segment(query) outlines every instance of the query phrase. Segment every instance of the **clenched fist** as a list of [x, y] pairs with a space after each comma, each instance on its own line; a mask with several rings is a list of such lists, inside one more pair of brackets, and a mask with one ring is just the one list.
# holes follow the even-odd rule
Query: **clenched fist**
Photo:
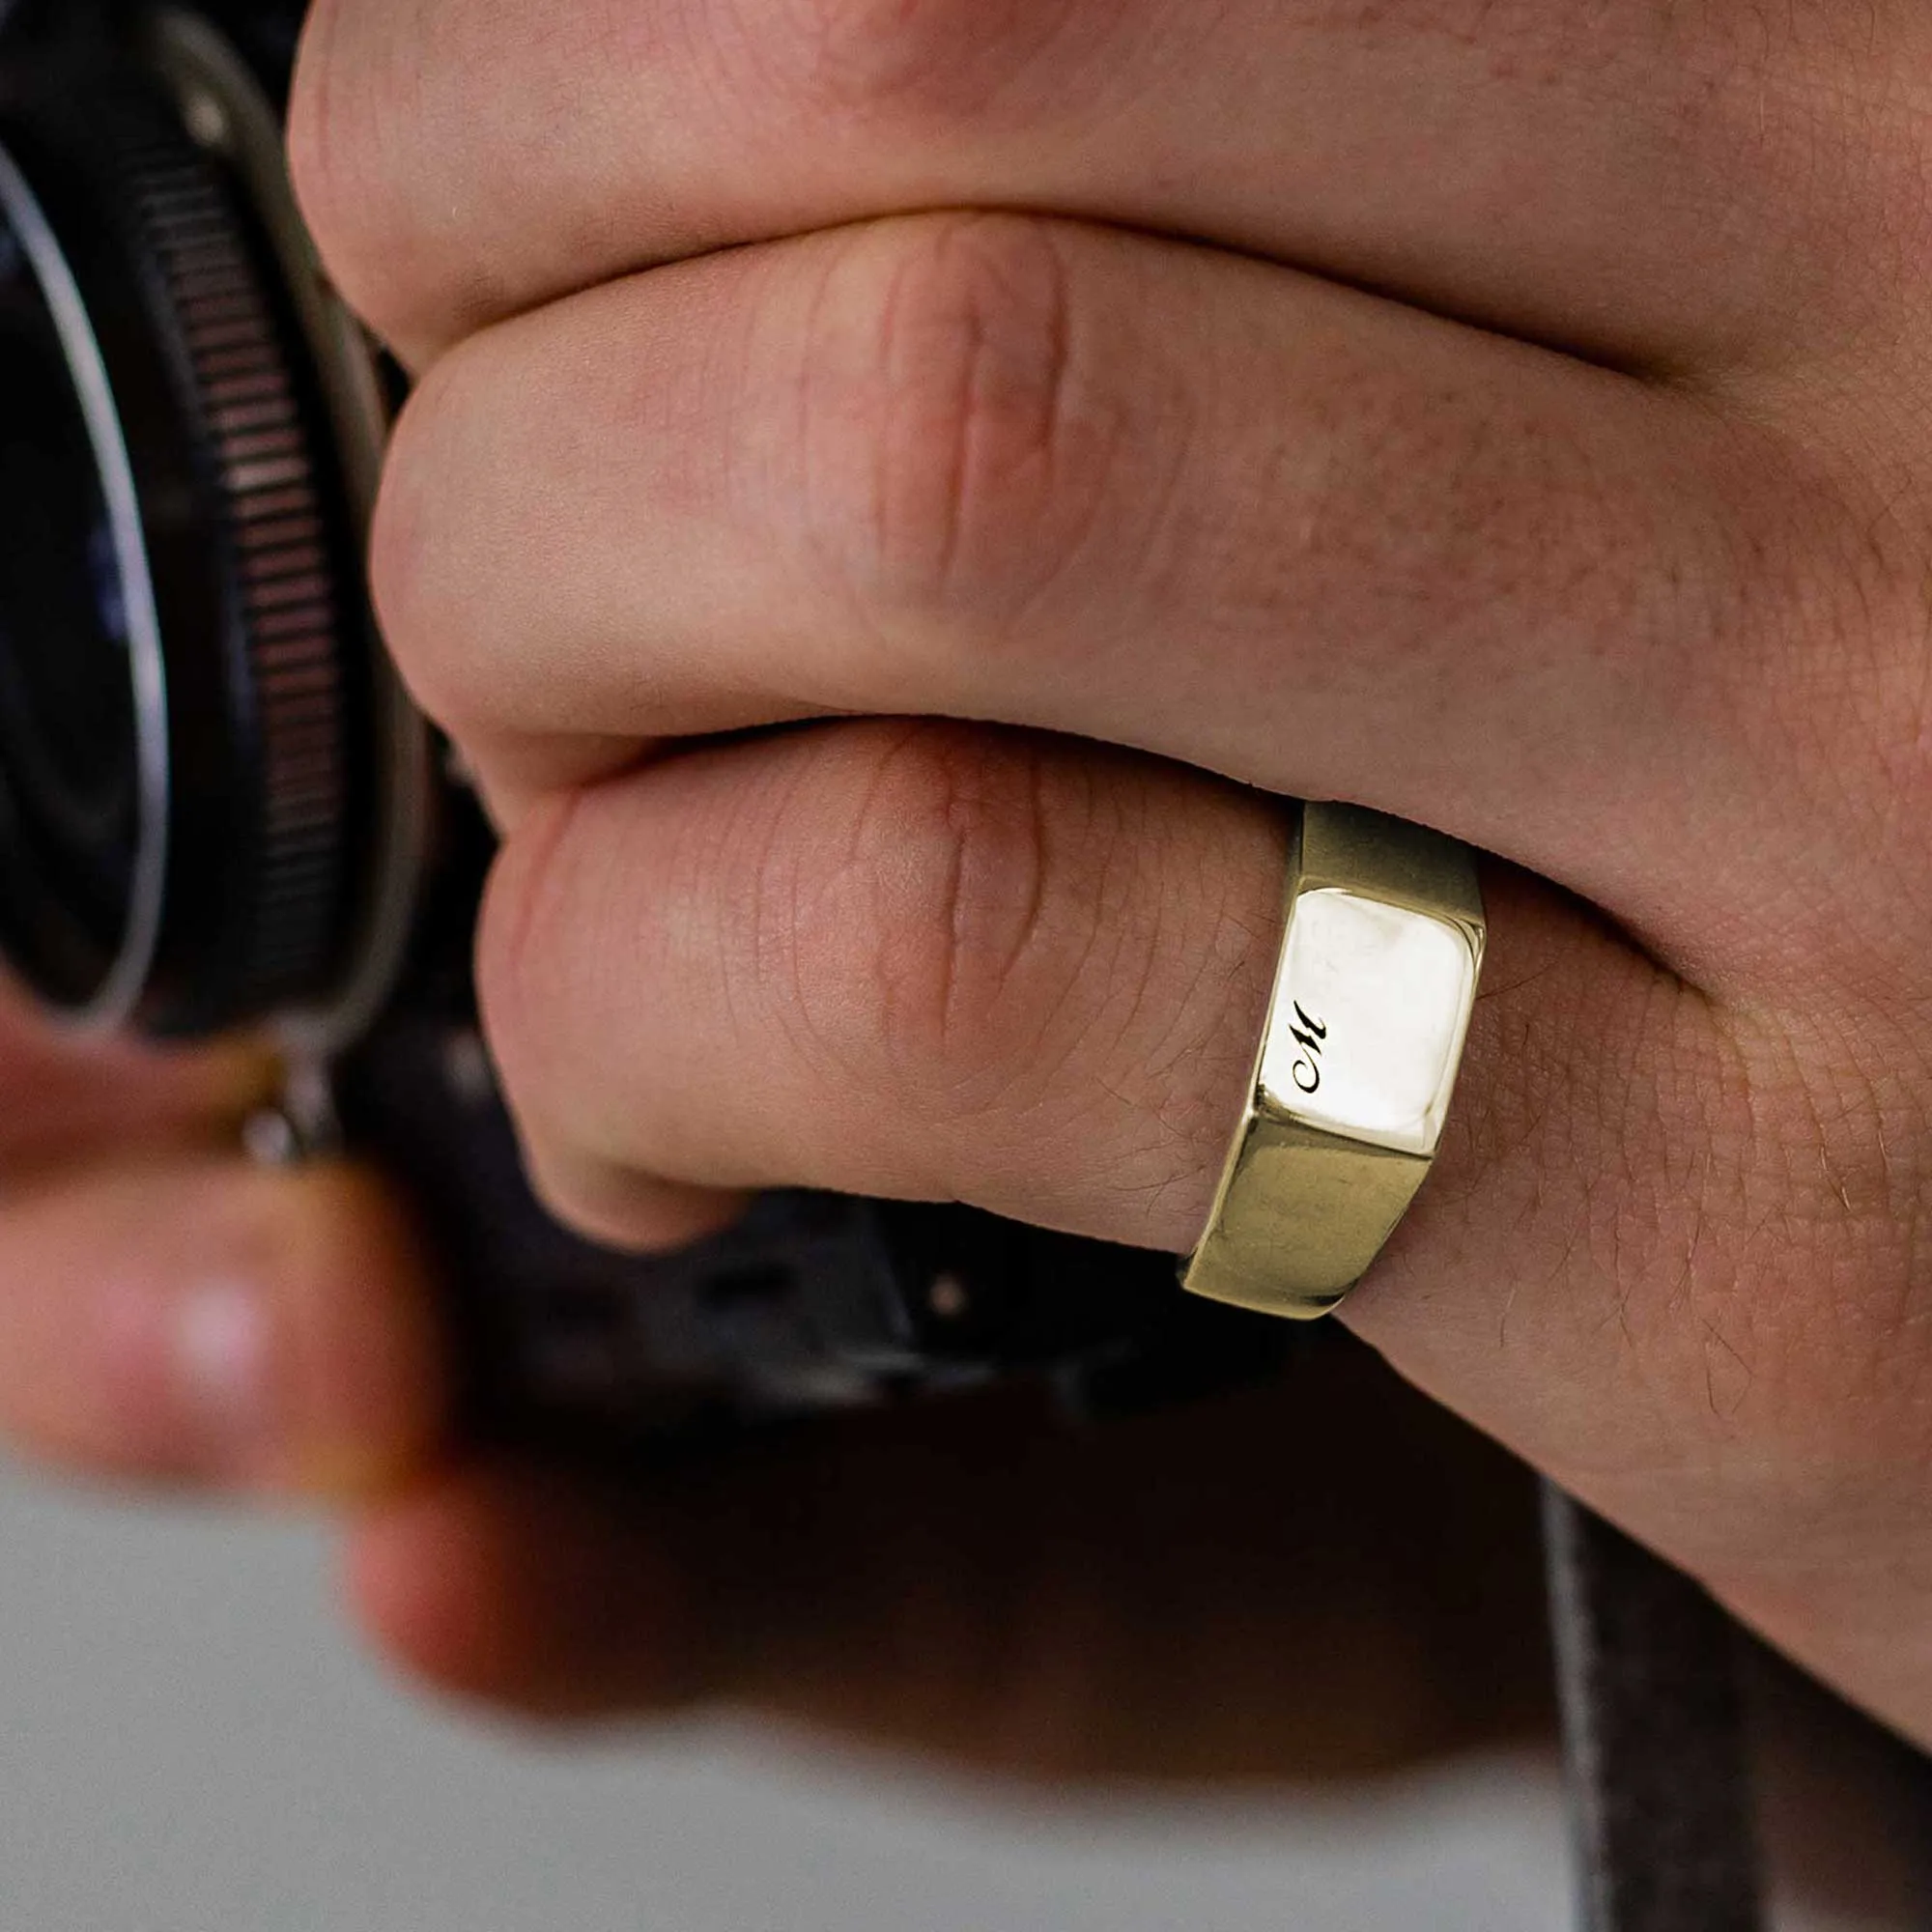
[[[1919, 0], [323, 0], [311, 21], [292, 120], [298, 183], [338, 285], [421, 379], [398, 431], [374, 538], [377, 603], [410, 684], [465, 750], [507, 836], [480, 939], [487, 1023], [536, 1174], [557, 1209], [596, 1236], [644, 1248], [689, 1236], [770, 1183], [968, 1202], [1048, 1225], [1179, 1251], [1199, 1236], [1240, 1104], [1278, 943], [1287, 796], [1339, 797], [1439, 828], [1486, 853], [1492, 956], [1441, 1161], [1346, 1319], [1407, 1377], [1692, 1571], [1775, 1641], [1902, 1729], [1932, 1743], [1932, 52]], [[1281, 1634], [1294, 1595], [1219, 1534], [1184, 1571], [1220, 1607], [1180, 1609], [1160, 1553], [1186, 1514], [1142, 1516], [1118, 1567], [1062, 1561], [1108, 1509], [1010, 1511], [1005, 1542], [967, 1535], [971, 1495], [1037, 1493], [1007, 1412], [907, 1451], [902, 1431], [668, 1498], [615, 1497], [503, 1470], [448, 1473], [380, 1512], [355, 1554], [362, 1613], [424, 1669], [516, 1701], [581, 1711], [709, 1687], [917, 1730], [878, 1685], [952, 1685], [953, 1736], [1038, 1739], [1010, 1710], [1081, 1707], [1038, 1655], [1136, 1675], [1094, 1634], [1157, 1595], [1170, 1655], [1229, 1656], [1228, 1601]], [[715, 1634], [733, 1666], [664, 1666], [670, 1627]], [[1246, 1454], [1301, 1427], [1286, 1399], [1241, 1412]], [[1344, 1490], [1378, 1423], [1324, 1437]], [[1273, 1485], [1274, 1525], [1315, 1539], [1321, 1513]], [[940, 1458], [959, 1484], [898, 1481], [907, 1455]], [[1170, 1464], [1208, 1493], [1226, 1445]], [[812, 1501], [833, 1480], [867, 1499], [862, 1520]]]
[[407, 678], [469, 753], [508, 833], [480, 944], [489, 1026], [538, 1174], [561, 1212], [611, 1239], [671, 1240], [770, 1182], [946, 1199], [1124, 1241], [1184, 1250], [1203, 1227], [1267, 994], [1285, 858], [1279, 794], [1341, 797], [1446, 830], [1490, 854], [1491, 963], [1442, 1160], [1348, 1319], [1409, 1377], [1696, 1573], [1768, 1635], [1899, 1725], [1932, 1740], [1932, 16], [1917, 3], [1419, 0], [327, 0], [313, 19], [293, 124], [298, 185], [340, 286], [423, 377], [399, 431], [375, 537], [377, 601]]

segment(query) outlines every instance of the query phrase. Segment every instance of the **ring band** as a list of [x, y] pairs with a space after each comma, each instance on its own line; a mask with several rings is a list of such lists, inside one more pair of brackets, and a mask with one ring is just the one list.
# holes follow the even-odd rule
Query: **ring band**
[[1486, 942], [1486, 921], [1473, 857], [1466, 847], [1440, 835], [1359, 808], [1312, 803], [1301, 807], [1290, 870], [1283, 947], [1243, 1121], [1233, 1144], [1206, 1235], [1182, 1268], [1183, 1287], [1204, 1296], [1304, 1321], [1328, 1314], [1369, 1268], [1425, 1179], [1438, 1145], [1472, 1012]]

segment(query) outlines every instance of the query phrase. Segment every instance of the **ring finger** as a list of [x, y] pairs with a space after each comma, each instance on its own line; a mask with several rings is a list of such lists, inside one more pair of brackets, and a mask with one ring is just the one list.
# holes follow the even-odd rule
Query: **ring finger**
[[[1247, 1080], [1279, 937], [1287, 837], [1280, 809], [1251, 793], [1152, 760], [1037, 735], [899, 720], [834, 724], [687, 753], [532, 812], [504, 849], [486, 905], [478, 958], [486, 1019], [537, 1168], [566, 1215], [621, 1237], [607, 1178], [640, 1173], [708, 1187], [799, 1184], [912, 1199], [961, 1199], [1032, 1222], [1178, 1252], [1198, 1236]], [[1527, 951], [1596, 971], [1608, 996], [1644, 986], [1656, 974], [1549, 895], [1521, 888], [1494, 975], [1506, 984]], [[1577, 1037], [1618, 1052], [1616, 1027], [1594, 1024]], [[1575, 1043], [1538, 1063], [1575, 1076]], [[1560, 1005], [1571, 975], [1538, 959]]]

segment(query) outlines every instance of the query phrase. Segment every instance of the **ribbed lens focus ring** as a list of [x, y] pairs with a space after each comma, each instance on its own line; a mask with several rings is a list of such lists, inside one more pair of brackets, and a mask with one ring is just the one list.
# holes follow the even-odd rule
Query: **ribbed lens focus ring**
[[203, 158], [148, 155], [134, 165], [132, 206], [179, 326], [220, 499], [247, 674], [252, 682], [260, 777], [259, 865], [249, 974], [234, 996], [250, 1009], [303, 990], [318, 959], [329, 955], [339, 907], [349, 820], [340, 606], [308, 427], [298, 409], [286, 355], [258, 275], [239, 234], [232, 202]]

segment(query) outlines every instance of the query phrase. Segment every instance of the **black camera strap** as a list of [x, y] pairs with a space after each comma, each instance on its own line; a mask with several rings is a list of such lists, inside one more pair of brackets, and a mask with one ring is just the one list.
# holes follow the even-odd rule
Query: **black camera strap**
[[1738, 1628], [1698, 1585], [1548, 1484], [1544, 1491], [1545, 1537], [1566, 1759], [1587, 1932], [1759, 1932], [1766, 1923], [1740, 1674]]

